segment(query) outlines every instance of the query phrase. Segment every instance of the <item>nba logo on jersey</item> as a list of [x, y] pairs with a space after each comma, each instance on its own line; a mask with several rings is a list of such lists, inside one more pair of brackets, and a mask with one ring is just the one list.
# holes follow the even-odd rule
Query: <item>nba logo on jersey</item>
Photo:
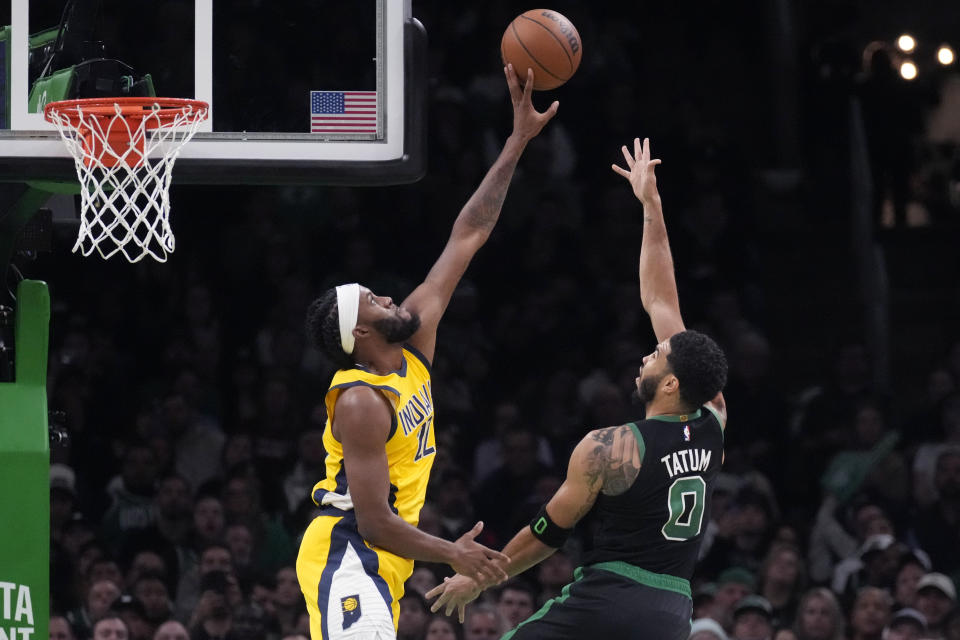
[[359, 594], [341, 598], [341, 605], [343, 617], [342, 629], [347, 629], [359, 619], [361, 615], [361, 611], [359, 599]]
[[691, 435], [689, 427], [689, 425], [684, 425], [683, 431], [684, 441], [685, 441], [689, 442], [691, 439]]

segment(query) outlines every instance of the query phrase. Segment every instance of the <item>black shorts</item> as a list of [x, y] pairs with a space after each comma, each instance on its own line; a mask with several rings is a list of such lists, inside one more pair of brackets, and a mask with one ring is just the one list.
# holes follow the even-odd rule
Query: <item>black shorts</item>
[[503, 636], [500, 640], [581, 640], [586, 637], [610, 640], [687, 640], [690, 632], [692, 605], [688, 582], [679, 578], [651, 573], [625, 563], [616, 562], [579, 568], [575, 572], [575, 580], [564, 588], [561, 595], [549, 601], [536, 613]]

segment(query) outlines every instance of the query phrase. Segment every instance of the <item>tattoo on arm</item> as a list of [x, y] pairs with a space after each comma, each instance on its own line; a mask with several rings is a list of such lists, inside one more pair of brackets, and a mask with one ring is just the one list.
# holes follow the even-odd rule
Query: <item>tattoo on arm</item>
[[495, 168], [489, 172], [474, 195], [467, 204], [464, 211], [464, 221], [468, 226], [486, 231], [491, 231], [497, 223], [506, 195], [516, 167], [516, 160]]
[[587, 470], [587, 480], [592, 491], [601, 491], [607, 495], [618, 495], [624, 493], [636, 479], [641, 465], [637, 443], [629, 426], [622, 425], [598, 430], [590, 435], [596, 443], [588, 455]]

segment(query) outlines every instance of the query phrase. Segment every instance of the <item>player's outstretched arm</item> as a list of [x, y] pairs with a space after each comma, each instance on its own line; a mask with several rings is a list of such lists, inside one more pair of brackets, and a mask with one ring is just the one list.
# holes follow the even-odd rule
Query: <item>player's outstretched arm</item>
[[655, 168], [661, 161], [650, 157], [649, 139], [635, 138], [632, 153], [624, 144], [622, 151], [627, 165], [626, 169], [616, 165], [611, 166], [614, 171], [629, 181], [635, 195], [643, 205], [643, 234], [639, 262], [639, 276], [642, 304], [650, 317], [657, 340], [661, 342], [685, 329], [680, 312], [673, 262], [663, 215], [662, 205], [656, 182]]
[[[662, 161], [651, 158], [649, 139], [645, 138], [641, 144], [640, 138], [634, 138], [632, 154], [626, 145], [621, 148], [628, 168], [612, 165], [614, 171], [628, 180], [636, 197], [643, 205], [643, 234], [639, 262], [639, 277], [642, 304], [650, 317], [657, 340], [662, 342], [685, 329], [680, 310], [673, 262], [663, 214], [661, 198], [657, 186], [655, 168]], [[726, 426], [726, 408], [724, 396], [720, 393], [709, 403], [718, 415], [722, 425]]]
[[[530, 525], [522, 528], [502, 550], [510, 559], [505, 568], [510, 577], [519, 574], [552, 555], [563, 543], [574, 527], [592, 507], [601, 491], [609, 495], [619, 495], [630, 487], [638, 475], [641, 461], [637, 442], [629, 426], [624, 425], [594, 430], [583, 438], [571, 455], [565, 481]], [[439, 596], [431, 607], [433, 613], [445, 607], [445, 614], [449, 615], [456, 609], [462, 623], [465, 606], [479, 595], [482, 588], [466, 576], [453, 576], [426, 594], [427, 599]]]
[[409, 341], [431, 361], [434, 353], [437, 326], [457, 285], [474, 255], [487, 240], [498, 220], [507, 191], [520, 157], [528, 142], [537, 135], [557, 111], [559, 103], [554, 101], [545, 112], [537, 112], [532, 103], [533, 71], [528, 69], [526, 87], [522, 88], [512, 65], [508, 65], [504, 70], [513, 107], [513, 130], [497, 159], [488, 171], [478, 188], [464, 206], [456, 219], [449, 239], [441, 255], [428, 274], [424, 282], [404, 301], [403, 306], [419, 314], [422, 328]]
[[425, 533], [397, 516], [388, 506], [389, 479], [388, 462], [384, 447], [391, 425], [391, 413], [386, 400], [379, 391], [366, 387], [354, 387], [343, 392], [337, 402], [333, 428], [343, 447], [347, 481], [355, 512], [359, 533], [367, 541], [403, 557], [430, 562], [442, 562], [487, 586], [498, 584], [508, 577], [502, 567], [509, 559], [505, 554], [490, 549], [473, 541], [483, 528], [482, 521], [454, 543]]

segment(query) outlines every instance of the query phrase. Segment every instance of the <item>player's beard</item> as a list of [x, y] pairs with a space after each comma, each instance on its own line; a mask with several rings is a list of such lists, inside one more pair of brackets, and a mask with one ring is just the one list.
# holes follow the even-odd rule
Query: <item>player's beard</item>
[[420, 327], [421, 321], [419, 315], [411, 312], [409, 317], [405, 319], [397, 315], [387, 318], [380, 319], [373, 323], [375, 328], [382, 334], [387, 342], [392, 344], [403, 343], [415, 334]]
[[662, 374], [655, 379], [651, 376], [642, 378], [638, 387], [634, 394], [634, 396], [639, 403], [645, 405], [653, 400], [657, 389], [665, 374]]

